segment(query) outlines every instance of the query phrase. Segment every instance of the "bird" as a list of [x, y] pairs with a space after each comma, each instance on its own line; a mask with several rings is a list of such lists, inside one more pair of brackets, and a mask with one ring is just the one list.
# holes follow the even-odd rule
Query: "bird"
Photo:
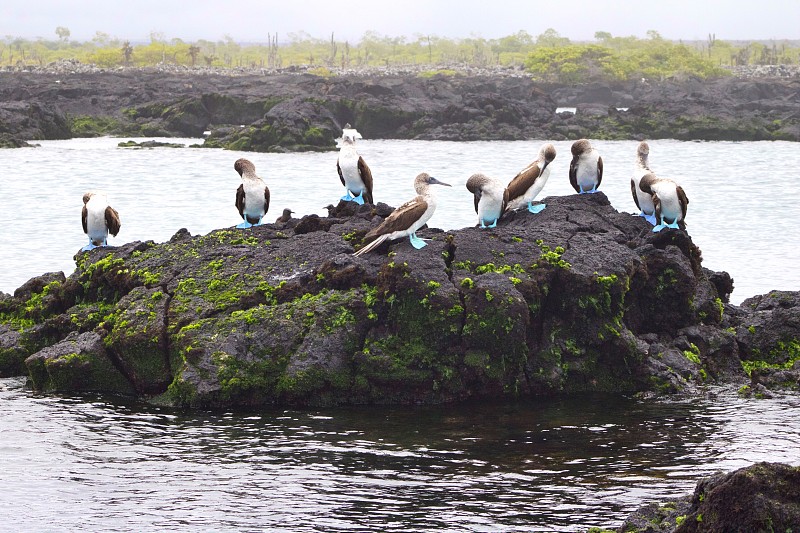
[[587, 139], [581, 139], [573, 143], [571, 150], [573, 157], [570, 164], [569, 175], [571, 185], [579, 194], [594, 193], [601, 184], [603, 173], [603, 164], [602, 159], [599, 154], [591, 145]]
[[499, 180], [487, 176], [481, 173], [475, 173], [467, 180], [466, 187], [474, 196], [474, 206], [479, 219], [479, 224], [481, 228], [494, 228], [504, 212], [507, 204], [508, 194], [504, 185]]
[[109, 205], [107, 197], [105, 193], [96, 191], [91, 191], [83, 194], [82, 222], [83, 230], [89, 238], [89, 244], [83, 247], [80, 251], [87, 251], [100, 246], [107, 246], [107, 237], [109, 233], [116, 237], [120, 229], [121, 224], [118, 212]]
[[537, 159], [516, 175], [507, 186], [508, 196], [507, 210], [517, 210], [526, 204], [530, 213], [537, 213], [543, 210], [547, 205], [541, 203], [534, 206], [532, 202], [546, 184], [551, 169], [549, 165], [556, 157], [556, 149], [551, 143], [546, 143], [540, 148]]
[[385, 241], [409, 236], [411, 245], [416, 249], [420, 249], [426, 245], [423, 239], [416, 236], [416, 231], [422, 227], [432, 216], [436, 208], [436, 200], [429, 186], [436, 184], [450, 187], [448, 183], [441, 182], [427, 173], [423, 172], [414, 179], [414, 188], [417, 193], [415, 198], [403, 204], [392, 212], [380, 225], [369, 232], [364, 239], [368, 244], [353, 254], [359, 256], [365, 254], [376, 248]]
[[277, 218], [275, 222], [276, 223], [285, 223], [291, 220], [293, 212], [290, 208], [285, 208], [282, 213], [282, 215]]
[[[353, 201], [362, 206], [365, 202], [373, 204], [373, 178], [369, 167], [357, 151], [355, 145], [356, 139], [362, 138], [361, 134], [349, 124], [344, 125], [339, 155], [337, 161], [337, 170], [342, 184], [346, 189], [346, 194], [340, 198], [345, 201]], [[357, 196], [350, 195], [357, 194]]]
[[643, 176], [652, 172], [649, 167], [649, 146], [647, 142], [643, 141], [638, 145], [635, 165], [631, 180], [631, 192], [635, 203], [640, 212], [637, 216], [641, 216], [653, 225], [656, 226], [655, 211], [651, 194], [646, 193], [639, 188], [639, 184]]
[[640, 189], [651, 196], [654, 207], [655, 218], [657, 222], [652, 231], [659, 232], [665, 228], [685, 229], [685, 219], [689, 201], [682, 187], [672, 180], [658, 177], [652, 173], [646, 173], [638, 184]]
[[255, 166], [252, 162], [244, 158], [239, 158], [234, 164], [234, 168], [239, 174], [244, 182], [237, 188], [235, 204], [243, 221], [236, 228], [246, 228], [263, 224], [262, 220], [269, 208], [270, 192], [264, 181], [256, 175]]

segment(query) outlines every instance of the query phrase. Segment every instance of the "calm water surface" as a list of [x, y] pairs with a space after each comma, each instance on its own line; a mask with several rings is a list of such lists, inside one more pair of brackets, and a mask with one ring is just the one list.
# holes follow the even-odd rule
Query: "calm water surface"
[[[0, 264], [0, 291], [12, 292], [29, 278], [45, 272], [62, 270], [69, 275], [74, 269], [73, 255], [87, 241], [79, 222], [82, 194], [89, 189], [104, 189], [122, 218], [122, 231], [109, 242], [116, 245], [136, 240], [166, 241], [179, 229], [185, 227], [193, 234], [202, 234], [240, 222], [233, 202], [240, 180], [232, 165], [239, 156], [251, 158], [272, 192], [270, 219], [274, 220], [286, 206], [301, 216], [309, 213], [326, 214], [324, 206], [337, 202], [343, 191], [335, 170], [336, 152], [300, 154], [260, 154], [207, 149], [118, 149], [119, 139], [102, 138], [41, 142], [42, 147], [0, 151]], [[706, 268], [729, 271], [736, 281], [732, 302], [775, 289], [800, 290], [800, 269], [795, 268], [800, 243], [795, 225], [800, 209], [789, 192], [795, 188], [800, 160], [800, 144], [785, 142], [688, 142], [651, 140], [651, 167], [660, 175], [672, 178], [682, 184], [690, 199], [687, 221], [690, 234], [703, 251]], [[362, 140], [358, 144], [375, 177], [375, 199], [396, 206], [413, 196], [412, 179], [423, 170], [454, 186], [437, 188], [440, 206], [429, 225], [454, 230], [476, 223], [471, 196], [464, 186], [468, 177], [478, 170], [507, 181], [536, 157], [541, 141], [455, 143], [445, 142]], [[618, 211], [634, 211], [629, 185], [637, 143], [632, 141], [594, 142], [606, 162], [602, 189]], [[567, 180], [571, 142], [556, 142], [558, 154], [542, 196], [574, 194]], [[168, 139], [189, 145], [197, 139]]]
[[638, 505], [691, 492], [697, 479], [721, 469], [727, 471], [764, 460], [800, 464], [800, 397], [748, 401], [722, 389], [706, 399], [650, 403], [622, 397], [600, 396], [506, 404], [482, 404], [448, 407], [358, 409], [311, 411], [277, 410], [246, 414], [187, 414], [135, 404], [111, 403], [99, 398], [39, 397], [23, 389], [20, 379], [0, 379], [0, 515], [0, 531], [137, 531], [192, 530], [355, 531], [574, 531], [592, 526], [615, 527]]

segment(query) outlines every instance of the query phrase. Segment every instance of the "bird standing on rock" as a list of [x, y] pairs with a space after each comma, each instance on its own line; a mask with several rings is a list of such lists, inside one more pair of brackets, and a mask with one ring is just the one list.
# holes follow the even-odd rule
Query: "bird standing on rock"
[[89, 238], [89, 243], [80, 250], [87, 251], [100, 246], [107, 246], [107, 237], [109, 233], [116, 237], [120, 229], [121, 224], [118, 212], [109, 205], [106, 194], [101, 192], [92, 191], [83, 194], [82, 223], [83, 230]]
[[556, 149], [551, 143], [546, 143], [540, 149], [537, 159], [516, 175], [507, 186], [508, 196], [507, 210], [516, 210], [526, 205], [530, 213], [537, 213], [543, 210], [547, 205], [543, 204], [533, 205], [532, 202], [545, 186], [550, 173], [549, 165], [556, 157]]
[[570, 164], [569, 175], [571, 185], [579, 194], [594, 193], [600, 185], [603, 177], [603, 162], [598, 152], [591, 145], [587, 139], [581, 139], [573, 143], [571, 150], [573, 157]]
[[466, 187], [474, 196], [474, 206], [479, 218], [479, 224], [481, 228], [494, 228], [505, 210], [507, 199], [507, 194], [505, 186], [499, 180], [487, 176], [481, 173], [476, 173], [471, 176], [466, 183]]
[[669, 179], [659, 178], [651, 173], [643, 176], [638, 187], [644, 192], [651, 195], [652, 202], [654, 206], [655, 218], [657, 222], [652, 231], [657, 233], [665, 228], [685, 229], [685, 219], [689, 200], [681, 186]]
[[362, 138], [361, 134], [347, 123], [343, 129], [340, 152], [337, 161], [337, 170], [342, 184], [346, 189], [346, 193], [341, 199], [347, 201], [352, 201], [362, 205], [366, 202], [372, 204], [373, 200], [372, 194], [373, 182], [371, 171], [364, 160], [357, 151], [355, 145], [356, 139]]
[[269, 208], [270, 192], [265, 183], [256, 173], [254, 164], [246, 158], [240, 158], [234, 163], [234, 168], [241, 177], [243, 182], [237, 189], [235, 205], [244, 221], [235, 227], [243, 229], [262, 224], [262, 220]]
[[641, 216], [653, 225], [656, 226], [655, 213], [655, 209], [652, 199], [652, 195], [643, 191], [639, 187], [639, 183], [644, 176], [652, 172], [649, 168], [649, 146], [647, 142], [643, 141], [638, 144], [635, 166], [631, 180], [631, 190], [634, 202], [640, 210], [639, 216]]
[[370, 243], [353, 254], [361, 256], [376, 248], [385, 241], [409, 236], [410, 242], [414, 248], [419, 249], [427, 245], [424, 240], [416, 236], [416, 231], [422, 227], [432, 216], [436, 208], [436, 200], [429, 186], [436, 184], [450, 186], [425, 173], [421, 173], [414, 179], [414, 188], [418, 195], [413, 199], [403, 204], [392, 212], [380, 225], [372, 230], [365, 236], [364, 241]]

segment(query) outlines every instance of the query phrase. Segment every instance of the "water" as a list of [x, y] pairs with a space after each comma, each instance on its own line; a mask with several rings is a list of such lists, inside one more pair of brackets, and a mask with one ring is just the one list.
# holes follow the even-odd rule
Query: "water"
[[[423, 408], [359, 408], [318, 411], [266, 410], [248, 414], [212, 413], [188, 414], [105, 398], [40, 397], [26, 390], [21, 379], [2, 379], [0, 387], [0, 531], [162, 531], [166, 530], [375, 531], [574, 531], [591, 526], [613, 527], [640, 504], [690, 493], [698, 478], [719, 470], [727, 471], [764, 460], [800, 464], [800, 397], [747, 401], [724, 389], [711, 398], [658, 402], [607, 396]], [[116, 148], [116, 138], [41, 142], [41, 149], [0, 150], [0, 291], [11, 292], [32, 276], [53, 270], [73, 271], [73, 254], [86, 242], [79, 223], [82, 193], [103, 188], [122, 217], [122, 232], [110, 244], [141, 240], [165, 241], [183, 226], [196, 235], [238, 223], [233, 194], [240, 181], [232, 166], [238, 156], [252, 159], [272, 190], [271, 219], [288, 206], [299, 215], [324, 212], [343, 193], [335, 171], [336, 154], [260, 154], [188, 149], [125, 150]], [[800, 286], [793, 222], [800, 213], [791, 196], [800, 155], [796, 143], [650, 142], [653, 170], [681, 182], [689, 197], [688, 230], [703, 251], [706, 267], [730, 272], [736, 280], [733, 302], [774, 289], [797, 290]], [[467, 143], [364, 140], [358, 146], [375, 173], [375, 198], [396, 206], [412, 196], [411, 179], [423, 170], [454, 186], [438, 188], [440, 206], [430, 225], [450, 230], [476, 223], [471, 198], [463, 184], [476, 170], [508, 180], [535, 157], [540, 142], [487, 142]], [[597, 142], [607, 168], [602, 188], [618, 210], [633, 211], [629, 185], [636, 142]], [[570, 143], [562, 142], [543, 196], [572, 194], [567, 177]]]
[[[270, 186], [272, 198], [269, 220], [273, 220], [288, 206], [299, 216], [312, 213], [326, 215], [325, 206], [336, 201], [344, 193], [335, 170], [336, 153], [262, 154], [206, 149], [156, 149], [134, 150], [117, 148], [118, 138], [41, 141], [41, 147], [0, 151], [0, 264], [0, 291], [11, 293], [29, 278], [50, 271], [74, 271], [73, 255], [87, 242], [79, 223], [82, 194], [91, 189], [104, 189], [122, 218], [122, 231], [109, 242], [116, 245], [136, 240], [166, 241], [181, 227], [199, 235], [240, 222], [234, 204], [235, 190], [241, 181], [232, 166], [237, 157], [249, 157]], [[661, 176], [673, 178], [683, 186], [690, 200], [687, 219], [689, 232], [703, 251], [705, 267], [730, 272], [736, 281], [732, 302], [776, 289], [800, 290], [800, 271], [796, 267], [798, 241], [794, 224], [800, 212], [793, 195], [800, 155], [796, 142], [690, 142], [650, 140], [652, 168]], [[478, 170], [507, 181], [536, 157], [541, 141], [463, 143], [385, 140], [361, 140], [358, 147], [372, 169], [375, 179], [375, 199], [396, 206], [413, 196], [412, 179], [423, 170], [454, 187], [436, 187], [440, 206], [429, 225], [454, 230], [476, 223], [471, 196], [464, 186], [468, 177]], [[596, 141], [605, 161], [605, 176], [601, 188], [619, 211], [634, 212], [629, 184], [637, 143], [632, 141]], [[567, 180], [571, 142], [555, 142], [558, 154], [542, 196], [574, 194]], [[164, 139], [175, 142], [198, 143], [198, 139]]]
[[212, 531], [573, 531], [592, 526], [614, 527], [640, 504], [689, 494], [699, 478], [719, 470], [728, 471], [763, 460], [800, 464], [800, 427], [796, 415], [800, 400], [796, 396], [748, 401], [722, 389], [713, 399], [648, 402], [609, 396], [447, 407], [334, 409], [325, 411], [269, 410], [251, 414], [205, 413], [191, 415], [137, 404], [111, 403], [100, 398], [41, 397], [24, 390], [19, 379], [0, 379], [0, 510], [2, 531]]

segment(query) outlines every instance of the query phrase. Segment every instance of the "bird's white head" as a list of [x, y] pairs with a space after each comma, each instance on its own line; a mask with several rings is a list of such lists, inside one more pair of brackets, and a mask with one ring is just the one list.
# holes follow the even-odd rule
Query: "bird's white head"
[[427, 173], [423, 172], [416, 177], [414, 183], [414, 187], [416, 192], [421, 195], [426, 193], [430, 185], [436, 184], [450, 187], [451, 185], [440, 181], [435, 178], [431, 176]]
[[354, 144], [357, 139], [363, 139], [362, 135], [354, 128], [351, 127], [349, 123], [344, 126], [341, 140], [342, 144]]

